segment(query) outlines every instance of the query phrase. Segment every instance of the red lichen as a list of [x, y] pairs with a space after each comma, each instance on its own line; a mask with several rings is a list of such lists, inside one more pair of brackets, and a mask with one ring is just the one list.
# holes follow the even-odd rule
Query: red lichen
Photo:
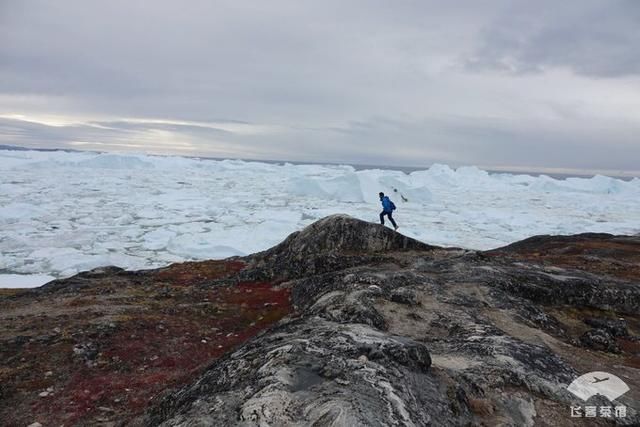
[[[11, 382], [19, 385], [24, 394], [16, 400], [29, 407], [29, 420], [37, 420], [46, 425], [90, 424], [100, 419], [127, 421], [142, 413], [152, 401], [167, 390], [190, 382], [215, 360], [290, 313], [289, 290], [268, 282], [244, 282], [234, 285], [214, 285], [204, 288], [201, 284], [223, 277], [230, 277], [244, 266], [241, 262], [208, 261], [203, 263], [188, 263], [175, 265], [152, 275], [141, 288], [139, 280], [130, 286], [116, 287], [117, 295], [109, 294], [109, 301], [129, 302], [129, 308], [107, 321], [118, 325], [95, 330], [95, 324], [103, 324], [100, 312], [84, 312], [82, 317], [67, 321], [65, 338], [55, 344], [28, 343], [16, 351], [29, 363], [28, 368], [12, 371]], [[98, 354], [88, 360], [72, 352], [75, 344], [91, 341], [97, 348]], [[27, 421], [24, 416], [0, 407], [0, 417], [5, 416], [5, 421], [20, 425]], [[43, 328], [48, 326], [45, 319], [32, 318], [31, 327]], [[74, 307], [77, 296], [67, 296], [59, 306]], [[54, 386], [54, 394], [39, 399], [38, 393], [50, 386]], [[55, 378], [41, 376], [48, 370], [56, 370]], [[98, 297], [97, 304], [106, 303]]]
[[[484, 254], [494, 257], [502, 257], [507, 254], [521, 260], [548, 264], [558, 267], [577, 269], [601, 275], [605, 274], [625, 280], [637, 280], [640, 276], [640, 246], [637, 241], [604, 239], [596, 237], [551, 237], [546, 240], [538, 241], [530, 241], [526, 240], [513, 245], [487, 252]], [[571, 245], [567, 243], [567, 239], [572, 239]]]
[[240, 261], [210, 260], [209, 261], [176, 263], [156, 273], [155, 278], [158, 280], [167, 282], [177, 285], [193, 285], [227, 277], [241, 270], [245, 267], [244, 263]]

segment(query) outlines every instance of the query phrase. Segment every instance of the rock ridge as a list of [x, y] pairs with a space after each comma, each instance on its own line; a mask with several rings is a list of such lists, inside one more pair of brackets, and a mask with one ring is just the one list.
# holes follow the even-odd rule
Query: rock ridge
[[[75, 425], [194, 426], [272, 426], [583, 425], [585, 420], [571, 418], [571, 405], [625, 405], [626, 418], [588, 420], [594, 425], [638, 425], [640, 416], [640, 237], [587, 234], [572, 236], [538, 236], [487, 252], [432, 246], [409, 238], [383, 226], [333, 214], [290, 236], [277, 246], [256, 254], [224, 260], [176, 264], [161, 269], [129, 272], [109, 266], [45, 285], [41, 289], [0, 297], [0, 416], [18, 426], [33, 422]], [[607, 371], [625, 381], [631, 390], [612, 403], [599, 396], [584, 403], [566, 390], [571, 381], [590, 371]]]

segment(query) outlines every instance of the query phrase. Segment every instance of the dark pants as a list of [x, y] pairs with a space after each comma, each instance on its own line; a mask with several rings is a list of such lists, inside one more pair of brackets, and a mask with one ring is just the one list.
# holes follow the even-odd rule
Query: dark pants
[[392, 212], [391, 211], [387, 212], [388, 211], [384, 211], [380, 213], [380, 221], [383, 226], [384, 224], [384, 216], [386, 215], [394, 227], [395, 228], [397, 228], [396, 222], [394, 220], [392, 216]]

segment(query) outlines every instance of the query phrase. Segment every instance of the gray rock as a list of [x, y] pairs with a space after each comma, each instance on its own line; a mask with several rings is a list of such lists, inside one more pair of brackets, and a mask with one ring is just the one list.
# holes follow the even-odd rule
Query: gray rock
[[418, 303], [416, 292], [412, 289], [403, 287], [403, 288], [394, 289], [391, 293], [391, 301], [396, 302], [402, 304], [413, 305], [417, 305]]
[[[269, 250], [237, 260], [247, 264], [237, 275], [202, 285], [208, 287], [248, 280], [269, 280], [289, 289], [295, 313], [213, 362], [196, 380], [178, 389], [166, 391], [138, 421], [149, 426], [356, 426], [561, 425], [570, 423], [570, 406], [579, 403], [566, 387], [592, 366], [606, 366], [630, 384], [631, 391], [617, 400], [628, 408], [627, 425], [640, 424], [639, 380], [633, 367], [635, 354], [617, 346], [615, 337], [624, 337], [628, 348], [634, 348], [626, 324], [598, 318], [584, 320], [595, 328], [580, 337], [582, 318], [603, 312], [612, 317], [627, 316], [632, 333], [640, 314], [640, 287], [628, 277], [629, 268], [637, 268], [640, 239], [593, 235], [534, 238], [496, 251], [482, 252], [434, 247], [406, 237], [382, 226], [339, 215], [318, 221]], [[73, 277], [58, 287], [59, 291], [92, 286], [90, 276]], [[85, 358], [96, 349], [79, 346], [79, 357]], [[609, 270], [606, 276], [593, 269], [593, 264]], [[622, 352], [612, 366], [610, 352]], [[125, 273], [111, 270], [115, 282]], [[625, 270], [618, 269], [617, 259], [624, 259]], [[93, 272], [102, 279], [108, 272]]]
[[614, 337], [608, 330], [602, 329], [591, 329], [583, 334], [580, 338], [580, 342], [584, 347], [596, 350], [612, 353], [621, 353], [620, 349], [616, 342]]
[[437, 248], [400, 234], [377, 223], [369, 223], [355, 219], [347, 215], [333, 215], [322, 219], [291, 235], [278, 245], [266, 251], [255, 254], [248, 258], [254, 268], [253, 273], [265, 277], [292, 278], [332, 271], [362, 264], [366, 260], [384, 260], [383, 254], [392, 251], [428, 250]]
[[629, 336], [629, 334], [626, 321], [621, 318], [617, 319], [597, 318], [588, 318], [583, 321], [588, 325], [598, 329], [603, 329], [610, 333], [614, 337], [625, 337]]
[[86, 343], [81, 343], [74, 345], [73, 349], [73, 353], [74, 357], [79, 359], [87, 363], [93, 362], [97, 356], [99, 352], [97, 345], [93, 342], [84, 342]]

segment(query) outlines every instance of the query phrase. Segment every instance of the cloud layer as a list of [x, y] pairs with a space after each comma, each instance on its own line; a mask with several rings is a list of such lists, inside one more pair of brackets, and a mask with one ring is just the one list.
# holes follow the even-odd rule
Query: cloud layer
[[54, 2], [26, 0], [0, 4], [0, 143], [47, 147], [64, 147], [274, 159], [409, 165], [426, 165], [435, 161], [493, 166], [636, 170], [640, 154], [640, 26], [640, 4], [632, 0], [587, 0], [578, 2], [471, 0], [450, 5], [434, 1], [360, 1], [346, 2], [276, 1], [272, 2], [198, 1], [185, 2], [170, 1]]

